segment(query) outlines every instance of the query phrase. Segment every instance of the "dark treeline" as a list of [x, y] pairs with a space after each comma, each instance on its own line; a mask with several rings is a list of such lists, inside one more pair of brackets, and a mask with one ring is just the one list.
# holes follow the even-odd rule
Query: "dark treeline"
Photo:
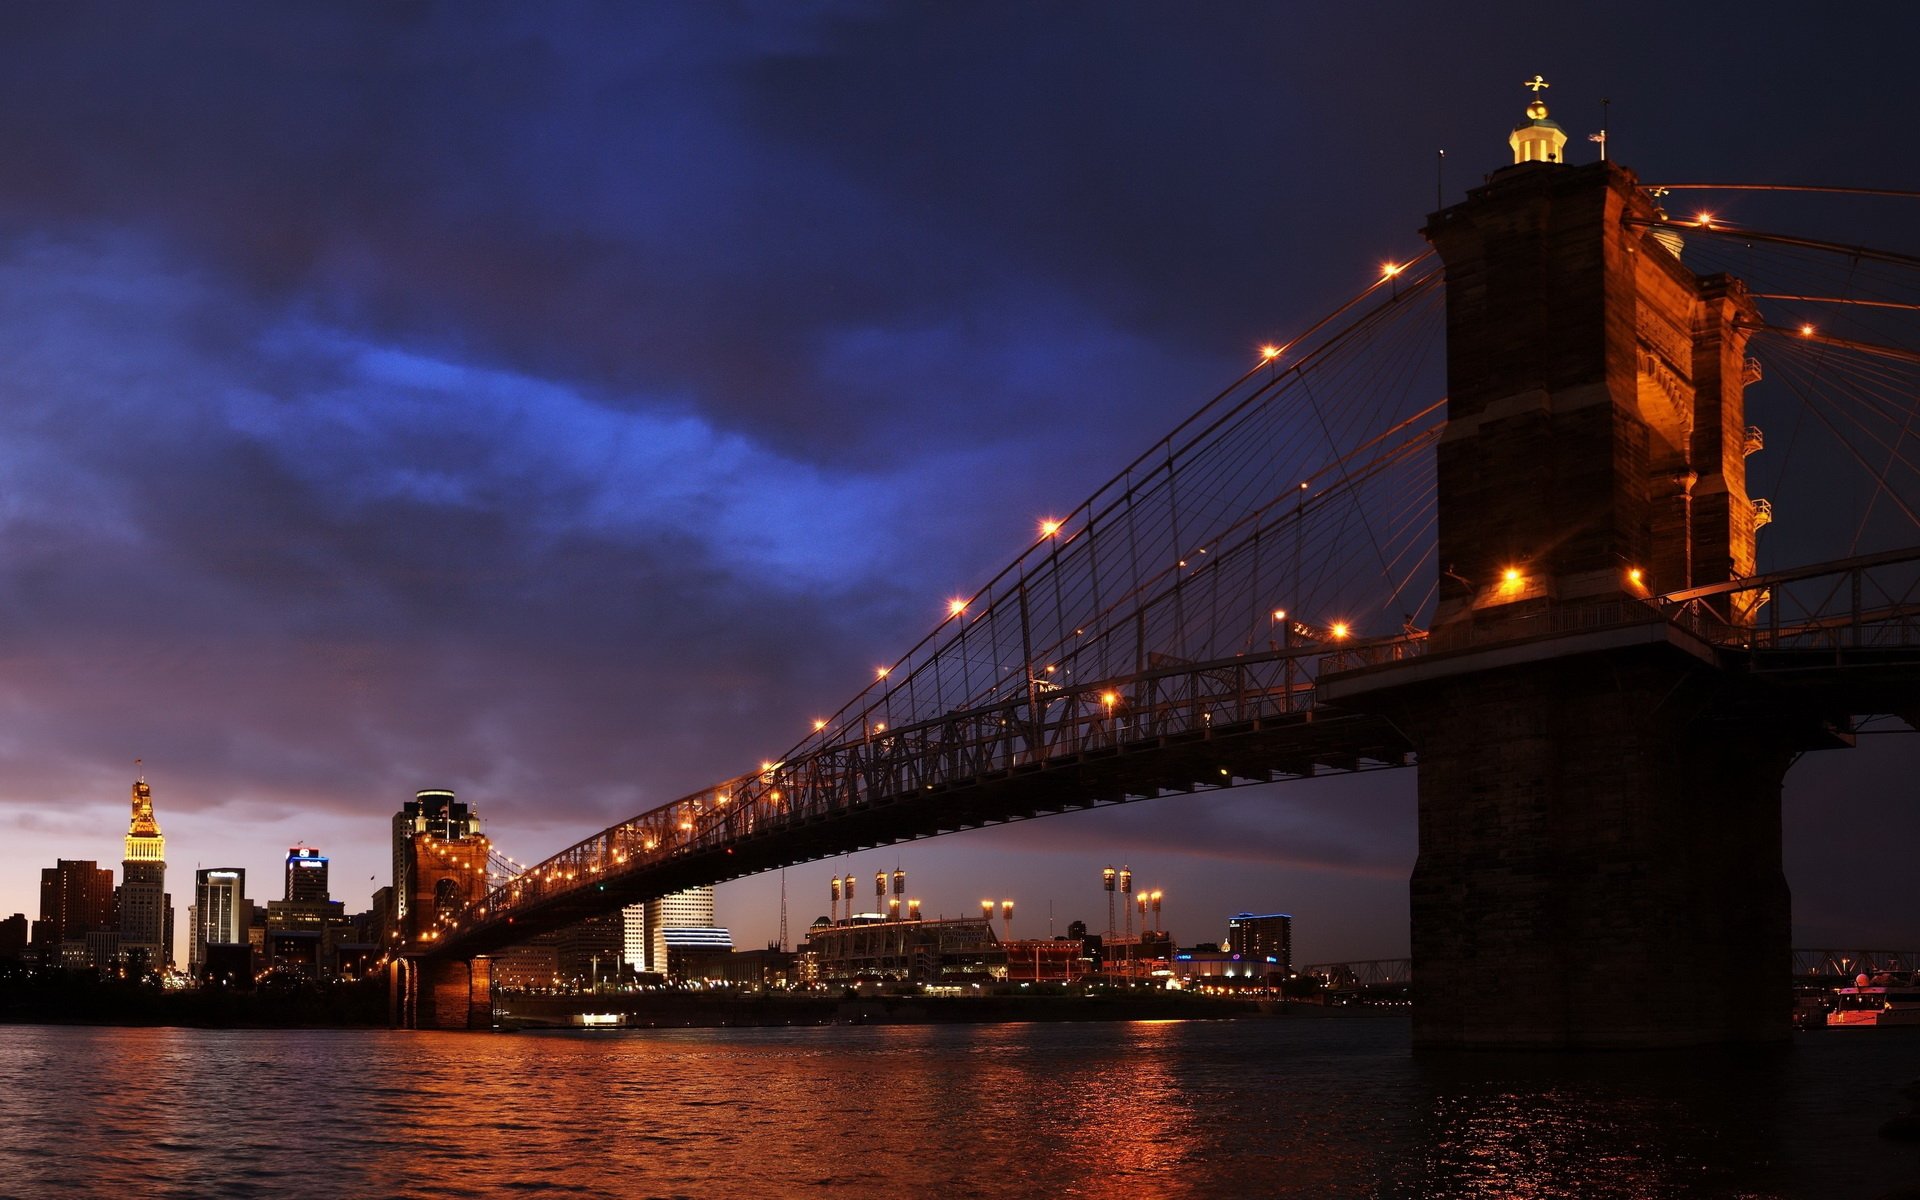
[[165, 989], [157, 982], [104, 977], [93, 971], [35, 970], [0, 959], [0, 1023], [49, 1023], [211, 1027], [257, 1027], [384, 1026], [387, 1022], [387, 989], [384, 980], [315, 984], [295, 977], [269, 978], [248, 991], [222, 987]]

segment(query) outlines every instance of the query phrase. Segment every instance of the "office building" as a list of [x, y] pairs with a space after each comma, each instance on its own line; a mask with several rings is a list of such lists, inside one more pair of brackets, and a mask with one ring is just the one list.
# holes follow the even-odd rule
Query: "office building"
[[712, 929], [715, 925], [715, 890], [711, 885], [647, 901], [644, 906], [644, 929], [647, 952], [646, 970], [666, 975], [668, 966], [668, 929]]
[[41, 960], [49, 966], [61, 963], [61, 944], [67, 942], [83, 943], [89, 933], [113, 929], [115, 925], [115, 891], [112, 872], [90, 860], [57, 860], [55, 868], [42, 869], [40, 914], [32, 929], [32, 943], [41, 948]]
[[555, 970], [564, 982], [577, 986], [617, 982], [620, 977], [624, 958], [621, 914], [605, 914], [586, 918], [557, 932], [555, 940], [556, 960]]
[[195, 898], [190, 910], [191, 937], [188, 968], [197, 977], [204, 975], [208, 945], [245, 947], [249, 942], [252, 907], [245, 894], [245, 872], [243, 868], [230, 867], [198, 870], [195, 875]]
[[290, 901], [313, 901], [324, 902], [330, 899], [328, 879], [328, 859], [315, 848], [297, 845], [288, 850], [285, 862], [285, 882], [283, 898]]
[[1230, 918], [1227, 937], [1223, 950], [1230, 955], [1238, 955], [1242, 961], [1266, 962], [1278, 968], [1280, 974], [1290, 974], [1292, 970], [1291, 914], [1274, 913], [1258, 915], [1244, 912]]
[[647, 944], [644, 903], [624, 907], [621, 912], [623, 959], [624, 965], [632, 971], [647, 971]]

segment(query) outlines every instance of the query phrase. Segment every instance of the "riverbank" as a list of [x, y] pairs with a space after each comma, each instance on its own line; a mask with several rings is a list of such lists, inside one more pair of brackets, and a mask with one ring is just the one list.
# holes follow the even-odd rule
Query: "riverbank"
[[1162, 1020], [1225, 1020], [1270, 1017], [1333, 1018], [1405, 1014], [1404, 1010], [1327, 1007], [1294, 1001], [1234, 999], [1152, 990], [1074, 994], [949, 996], [849, 996], [842, 993], [773, 993], [746, 995], [679, 992], [610, 993], [598, 996], [502, 996], [495, 1003], [501, 1026], [508, 1029], [570, 1028], [583, 1026], [720, 1028], [827, 1025], [960, 1024]]
[[263, 986], [249, 990], [214, 988], [165, 989], [157, 984], [98, 979], [83, 973], [50, 972], [0, 981], [0, 1024], [92, 1025], [133, 1027], [236, 1028], [281, 1029], [296, 1028], [383, 1027], [388, 1024], [387, 989], [384, 980], [325, 985]]

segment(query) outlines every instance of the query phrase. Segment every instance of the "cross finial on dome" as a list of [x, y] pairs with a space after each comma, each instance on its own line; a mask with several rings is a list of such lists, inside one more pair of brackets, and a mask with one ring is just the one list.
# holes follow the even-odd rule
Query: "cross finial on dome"
[[1514, 153], [1514, 163], [1533, 162], [1561, 162], [1566, 136], [1557, 124], [1548, 119], [1548, 109], [1541, 97], [1541, 91], [1551, 85], [1542, 76], [1537, 74], [1521, 84], [1532, 91], [1533, 97], [1525, 109], [1526, 120], [1516, 126], [1509, 140]]

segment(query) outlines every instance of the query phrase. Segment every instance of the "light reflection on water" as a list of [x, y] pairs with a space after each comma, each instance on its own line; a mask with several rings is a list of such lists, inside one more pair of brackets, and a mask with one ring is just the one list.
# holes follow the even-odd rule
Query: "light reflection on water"
[[699, 1030], [503, 1036], [366, 1031], [273, 1032], [0, 1027], [0, 1192], [8, 1195], [353, 1196], [1143, 1196], [1578, 1197], [1872, 1197], [1920, 1183], [1920, 1149], [1876, 1137], [1880, 1123], [1910, 1107], [1896, 1089], [1920, 1077], [1920, 1030], [1831, 1031], [1799, 1037], [1790, 1052], [1580, 1056], [1412, 1055], [1400, 1020]]

